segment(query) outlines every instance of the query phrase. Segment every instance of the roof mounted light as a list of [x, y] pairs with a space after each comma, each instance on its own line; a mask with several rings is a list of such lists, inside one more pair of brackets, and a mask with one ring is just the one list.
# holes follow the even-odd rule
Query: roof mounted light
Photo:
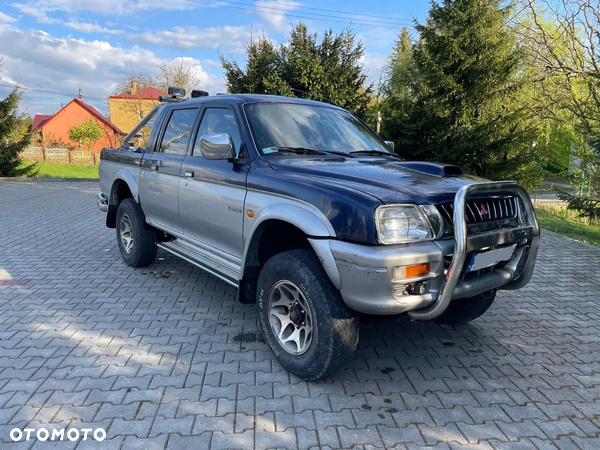
[[191, 94], [191, 98], [196, 98], [209, 96], [209, 93], [205, 91], [201, 90], [192, 90]]
[[184, 97], [186, 93], [185, 89], [177, 87], [169, 87], [168, 90], [168, 95], [174, 98]]

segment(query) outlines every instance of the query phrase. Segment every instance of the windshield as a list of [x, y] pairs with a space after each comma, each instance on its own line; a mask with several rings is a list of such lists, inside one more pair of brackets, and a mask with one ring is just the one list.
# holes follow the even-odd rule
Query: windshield
[[320, 151], [342, 152], [348, 154], [352, 152], [369, 150], [390, 153], [390, 150], [379, 137], [357, 118], [346, 111], [332, 108], [301, 104], [283, 103], [255, 103], [245, 105], [245, 110], [252, 133], [259, 152], [263, 155], [279, 152], [279, 149], [306, 149]]

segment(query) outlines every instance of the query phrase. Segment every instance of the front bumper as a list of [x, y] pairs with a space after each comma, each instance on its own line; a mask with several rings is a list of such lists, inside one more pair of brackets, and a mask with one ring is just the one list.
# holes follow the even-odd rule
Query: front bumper
[[[408, 312], [413, 319], [424, 320], [434, 319], [444, 312], [451, 300], [470, 297], [494, 289], [517, 289], [525, 285], [531, 278], [538, 249], [540, 232], [530, 198], [521, 186], [512, 182], [494, 182], [468, 185], [460, 189], [456, 195], [454, 205], [454, 240], [450, 239], [421, 243], [381, 246], [368, 246], [333, 240], [328, 241], [336, 268], [335, 274], [343, 299], [350, 308], [367, 314], [384, 315]], [[520, 197], [524, 206], [527, 222], [517, 228], [501, 230], [467, 237], [465, 213], [466, 201], [469, 195], [510, 190]], [[467, 256], [474, 252], [509, 246], [517, 244], [509, 262], [466, 275], [464, 269]], [[430, 273], [417, 277], [394, 280], [392, 276], [394, 267], [405, 266], [421, 263], [430, 263]], [[405, 287], [419, 281], [426, 285], [428, 291], [423, 295], [411, 295]], [[324, 265], [330, 276], [333, 268]]]

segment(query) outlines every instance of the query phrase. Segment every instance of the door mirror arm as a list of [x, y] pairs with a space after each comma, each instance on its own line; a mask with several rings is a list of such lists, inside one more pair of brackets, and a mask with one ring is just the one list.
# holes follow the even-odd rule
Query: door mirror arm
[[240, 147], [239, 151], [236, 151], [236, 156], [228, 159], [228, 162], [239, 165], [246, 165], [250, 163], [250, 161], [248, 157], [247, 156], [247, 151], [245, 143], [242, 143]]

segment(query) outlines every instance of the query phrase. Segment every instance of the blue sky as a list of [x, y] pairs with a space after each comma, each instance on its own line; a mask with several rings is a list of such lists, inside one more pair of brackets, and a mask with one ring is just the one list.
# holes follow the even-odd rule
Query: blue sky
[[245, 60], [244, 44], [249, 43], [251, 28], [255, 36], [262, 34], [277, 42], [286, 42], [292, 23], [302, 19], [312, 31], [321, 33], [330, 27], [337, 33], [351, 22], [354, 31], [365, 45], [366, 53], [362, 62], [368, 71], [371, 81], [376, 81], [402, 25], [411, 26], [413, 17], [424, 22], [430, 3], [424, 0], [385, 0], [375, 2], [331, 0], [327, 2], [319, 1], [270, 0], [266, 1], [238, 0], [219, 2], [208, 0], [18, 0], [0, 2], [0, 54], [4, 61], [0, 82], [0, 96], [5, 96], [11, 89], [7, 86], [16, 83], [38, 91], [27, 91], [21, 106], [32, 116], [38, 113], [50, 114], [57, 111], [82, 89], [84, 100], [107, 114], [107, 98], [120, 80], [134, 73], [156, 76], [160, 63], [184, 57], [194, 69], [204, 89], [211, 93], [224, 92], [223, 75], [217, 52], [229, 55], [241, 63]]

